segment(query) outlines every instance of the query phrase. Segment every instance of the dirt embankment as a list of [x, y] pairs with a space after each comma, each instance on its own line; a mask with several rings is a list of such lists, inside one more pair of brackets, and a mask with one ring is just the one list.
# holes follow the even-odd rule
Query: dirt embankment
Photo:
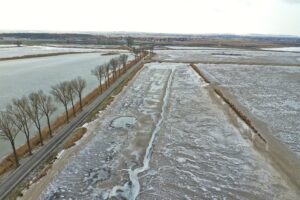
[[276, 165], [280, 169], [289, 177], [290, 181], [294, 183], [296, 187], [300, 188], [300, 162], [297, 158], [295, 154], [289, 150], [286, 146], [276, 139], [272, 134], [267, 125], [256, 118], [243, 106], [224, 88], [217, 83], [213, 82], [207, 78], [203, 72], [194, 64], [189, 64], [199, 76], [201, 76], [206, 83], [209, 83], [214, 92], [227, 104], [242, 121], [244, 121], [254, 134], [250, 136], [254, 144], [258, 149], [262, 150], [267, 153], [267, 154]]
[[[110, 83], [106, 82], [101, 85], [102, 89], [102, 93], [103, 92], [121, 75], [128, 69], [130, 68], [142, 59], [145, 55], [144, 55], [136, 60], [134, 60], [130, 61], [125, 67], [120, 70], [120, 74], [118, 71], [116, 76], [114, 80], [111, 76], [109, 82]], [[3, 160], [0, 164], [0, 175], [2, 175], [13, 168], [15, 166], [15, 162], [13, 154], [11, 154], [4, 158]], [[99, 91], [100, 91], [100, 86], [99, 86], [82, 99], [82, 105], [85, 106], [87, 105], [94, 100], [97, 96], [101, 94]], [[57, 118], [51, 125], [52, 131], [55, 133], [62, 126], [67, 123], [66, 116], [67, 115], [63, 114]], [[28, 153], [28, 148], [26, 144], [24, 144], [17, 149], [17, 154], [20, 158], [25, 157]], [[36, 135], [31, 139], [30, 140], [31, 147], [34, 148], [38, 147], [40, 144], [40, 140], [38, 134], [34, 134]], [[80, 105], [78, 101], [75, 105], [75, 113], [73, 113], [73, 109], [71, 108], [68, 110], [69, 114], [69, 118], [71, 119], [76, 115], [73, 115], [80, 111]], [[49, 133], [48, 127], [44, 127], [42, 130], [42, 137], [44, 138], [45, 142], [49, 139], [51, 139]], [[76, 137], [79, 137], [80, 133], [79, 135]]]

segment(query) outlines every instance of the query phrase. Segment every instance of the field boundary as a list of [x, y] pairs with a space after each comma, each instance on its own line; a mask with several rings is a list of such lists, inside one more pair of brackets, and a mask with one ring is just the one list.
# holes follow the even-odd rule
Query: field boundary
[[212, 81], [193, 63], [189, 64], [193, 70], [207, 83], [208, 83], [217, 96], [219, 96], [232, 110], [253, 132], [257, 137], [250, 135], [250, 137], [253, 143], [258, 149], [262, 150], [267, 153], [270, 157], [273, 162], [287, 175], [291, 182], [295, 184], [297, 188], [300, 188], [300, 162], [294, 152], [290, 150], [283, 144], [274, 137], [271, 132], [268, 128], [266, 124], [257, 119], [243, 106], [239, 102], [235, 100], [234, 96], [229, 93], [226, 89], [221, 87], [218, 83]]

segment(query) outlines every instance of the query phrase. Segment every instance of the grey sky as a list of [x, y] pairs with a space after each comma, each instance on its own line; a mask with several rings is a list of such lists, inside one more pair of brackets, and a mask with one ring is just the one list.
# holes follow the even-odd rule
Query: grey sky
[[101, 0], [1, 0], [0, 25], [0, 30], [30, 30], [53, 31], [131, 31], [154, 32], [181, 33], [225, 33], [246, 34], [250, 33], [271, 34], [300, 35], [300, 0], [150, 0], [109, 0], [105, 1]]

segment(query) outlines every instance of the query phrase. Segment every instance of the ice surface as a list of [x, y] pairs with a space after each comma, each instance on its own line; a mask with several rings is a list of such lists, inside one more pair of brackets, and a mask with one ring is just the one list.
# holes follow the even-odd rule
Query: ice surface
[[128, 128], [134, 125], [136, 121], [137, 120], [133, 117], [123, 116], [121, 117], [119, 117], [113, 120], [111, 124], [112, 127], [117, 128]]
[[51, 53], [55, 53], [74, 52], [87, 52], [96, 51], [93, 49], [73, 48], [61, 48], [42, 46], [31, 46], [11, 47], [6, 47], [6, 48], [1, 46], [0, 51], [0, 58], [6, 58], [23, 56], [30, 55], [46, 54]]
[[281, 51], [296, 52], [300, 52], [300, 47], [283, 47], [279, 48], [263, 48], [264, 50], [268, 50]]
[[[244, 139], [241, 134], [229, 121], [219, 106], [209, 95], [207, 87], [202, 87], [203, 83], [191, 68], [183, 64], [162, 64], [154, 63], [145, 65], [143, 70], [139, 74], [115, 100], [112, 105], [98, 118], [96, 129], [87, 128], [95, 134], [88, 144], [70, 158], [62, 171], [58, 172], [51, 184], [42, 192], [41, 199], [109, 199], [110, 196], [117, 199], [132, 199], [137, 195], [137, 199], [294, 199], [298, 198], [293, 188], [289, 187], [282, 176], [257, 152], [253, 148], [250, 141]], [[137, 119], [135, 125], [129, 128], [111, 128], [111, 122], [115, 119], [122, 116], [131, 116]], [[140, 171], [132, 178], [132, 172]]]
[[269, 125], [274, 135], [285, 144], [300, 157], [300, 76], [300, 67], [274, 66], [237, 65], [230, 65], [222, 64], [218, 65], [210, 64], [199, 64], [198, 67], [208, 73], [219, 83], [230, 90], [241, 104], [244, 106], [259, 119]]
[[285, 52], [265, 51], [253, 50], [231, 49], [224, 49], [220, 48], [218, 49], [207, 48], [205, 49], [198, 49], [190, 50], [192, 49], [169, 50], [154, 50], [158, 54], [155, 58], [156, 60], [161, 61], [192, 62], [217, 63], [232, 63], [243, 64], [266, 64], [287, 65], [287, 64], [291, 65], [295, 64], [296, 65], [300, 65], [299, 57], [300, 59], [300, 53]]

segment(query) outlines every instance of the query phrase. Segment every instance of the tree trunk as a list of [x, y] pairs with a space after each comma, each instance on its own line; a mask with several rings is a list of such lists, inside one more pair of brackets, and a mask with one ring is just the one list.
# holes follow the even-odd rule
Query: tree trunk
[[15, 160], [16, 164], [17, 167], [21, 166], [20, 165], [16, 150], [14, 140], [9, 141], [11, 142], [12, 147]]
[[101, 93], [101, 95], [103, 91], [102, 88], [102, 79], [100, 77], [99, 84]]
[[63, 106], [65, 107], [65, 111], [66, 115], [67, 123], [69, 123], [69, 117], [67, 105]]
[[71, 98], [72, 109], [73, 111], [73, 115], [76, 116], [76, 113], [74, 105], [73, 98]]
[[48, 129], [50, 137], [53, 137], [51, 128], [50, 119], [48, 115], [45, 116], [47, 117]]
[[27, 144], [29, 155], [32, 155], [32, 152], [30, 142], [29, 134], [25, 134], [26, 136]]
[[43, 146], [44, 145], [43, 140], [43, 139], [40, 126], [38, 128], [40, 140], [41, 146]]
[[82, 110], [82, 102], [81, 93], [79, 93], [80, 106], [81, 112]]
[[27, 123], [25, 123], [25, 131], [24, 131], [26, 136], [28, 149], [29, 151], [29, 155], [32, 155], [32, 152], [30, 142], [30, 133], [29, 129], [27, 125]]
[[45, 145], [44, 144], [43, 141], [43, 137], [42, 136], [40, 122], [38, 118], [38, 117], [34, 120], [36, 120], [35, 124], [37, 129], [38, 129], [40, 140], [41, 146]]

